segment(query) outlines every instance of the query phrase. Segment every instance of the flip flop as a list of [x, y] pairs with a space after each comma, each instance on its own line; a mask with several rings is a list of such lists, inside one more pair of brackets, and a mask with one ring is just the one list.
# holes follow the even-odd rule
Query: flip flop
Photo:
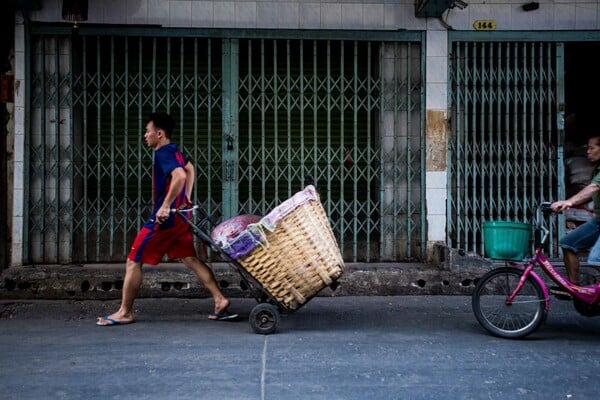
[[134, 320], [130, 321], [118, 321], [108, 317], [109, 316], [103, 316], [102, 319], [109, 322], [108, 324], [104, 324], [99, 321], [95, 322], [97, 326], [108, 326], [125, 325], [130, 324], [135, 322]]
[[224, 311], [226, 312], [214, 312], [209, 314], [209, 319], [215, 321], [224, 321], [233, 320], [237, 318], [238, 318], [238, 314], [231, 313], [228, 311]]

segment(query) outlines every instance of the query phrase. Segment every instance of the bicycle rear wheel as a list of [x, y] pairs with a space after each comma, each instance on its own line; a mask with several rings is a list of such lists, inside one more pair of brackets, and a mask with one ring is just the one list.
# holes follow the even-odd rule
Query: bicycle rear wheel
[[522, 270], [511, 267], [504, 267], [492, 270], [479, 279], [472, 296], [472, 307], [476, 318], [482, 327], [495, 336], [506, 338], [522, 338], [535, 331], [546, 318], [545, 298], [539, 283], [529, 276], [524, 283], [522, 288], [511, 303], [506, 302], [507, 298], [515, 289], [523, 274]]

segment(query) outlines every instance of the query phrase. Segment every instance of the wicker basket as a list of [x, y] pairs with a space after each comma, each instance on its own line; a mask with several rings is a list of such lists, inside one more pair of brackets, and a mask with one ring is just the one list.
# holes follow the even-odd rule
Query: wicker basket
[[281, 219], [273, 232], [264, 230], [265, 244], [258, 246], [245, 257], [236, 261], [283, 307], [289, 311], [295, 310], [342, 275], [344, 266], [338, 245], [322, 205], [318, 200], [313, 200], [301, 205]]

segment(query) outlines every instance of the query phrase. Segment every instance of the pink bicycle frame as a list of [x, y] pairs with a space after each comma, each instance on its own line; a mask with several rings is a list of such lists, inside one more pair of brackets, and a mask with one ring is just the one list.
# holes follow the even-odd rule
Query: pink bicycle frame
[[512, 265], [524, 271], [516, 288], [506, 300], [506, 305], [511, 304], [516, 296], [522, 288], [527, 278], [530, 276], [538, 283], [542, 290], [544, 296], [545, 304], [545, 308], [548, 312], [550, 304], [549, 297], [549, 293], [547, 287], [541, 278], [533, 270], [536, 264], [536, 262], [540, 262], [540, 256], [545, 258], [541, 253], [541, 249], [537, 248], [534, 257], [530, 260], [526, 266], [522, 264], [518, 263], [509, 263]]
[[549, 310], [549, 295], [546, 285], [540, 277], [532, 270], [538, 262], [548, 276], [555, 282], [566, 289], [572, 295], [585, 303], [592, 304], [596, 303], [600, 297], [600, 283], [588, 286], [581, 286], [573, 284], [564, 277], [552, 264], [541, 251], [541, 247], [537, 247], [534, 255], [527, 265], [512, 263], [516, 267], [524, 270], [523, 274], [517, 286], [511, 295], [507, 298], [506, 303], [510, 304], [521, 289], [529, 275], [541, 286], [545, 300], [546, 310]]

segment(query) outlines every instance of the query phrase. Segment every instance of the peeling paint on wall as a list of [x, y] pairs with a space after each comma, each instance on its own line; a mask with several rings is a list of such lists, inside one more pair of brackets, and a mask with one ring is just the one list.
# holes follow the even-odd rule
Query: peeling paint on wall
[[446, 171], [446, 148], [447, 114], [445, 110], [427, 110], [426, 115], [426, 171]]

